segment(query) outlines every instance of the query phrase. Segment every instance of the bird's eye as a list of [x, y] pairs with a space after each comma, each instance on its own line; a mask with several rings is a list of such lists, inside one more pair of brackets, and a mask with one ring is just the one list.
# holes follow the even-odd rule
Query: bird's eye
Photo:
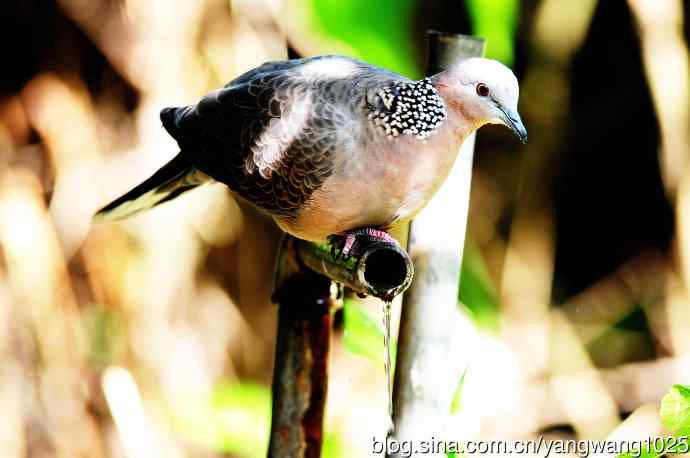
[[476, 91], [479, 96], [484, 97], [488, 97], [490, 93], [489, 87], [486, 84], [482, 83], [478, 83], [476, 87]]

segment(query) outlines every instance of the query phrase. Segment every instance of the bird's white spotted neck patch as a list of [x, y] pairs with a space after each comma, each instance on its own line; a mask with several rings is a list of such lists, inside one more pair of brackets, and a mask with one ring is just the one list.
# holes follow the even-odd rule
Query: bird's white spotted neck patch
[[422, 140], [433, 134], [446, 117], [446, 108], [443, 100], [429, 78], [414, 82], [400, 82], [382, 89], [376, 93], [384, 106], [374, 110], [368, 117], [391, 138], [397, 137], [401, 134], [413, 135]]

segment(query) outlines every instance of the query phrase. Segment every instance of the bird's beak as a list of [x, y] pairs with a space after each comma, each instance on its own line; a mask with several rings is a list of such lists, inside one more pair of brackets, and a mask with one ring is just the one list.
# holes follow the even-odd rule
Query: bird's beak
[[522, 121], [520, 116], [516, 110], [513, 110], [499, 106], [499, 108], [503, 114], [502, 119], [505, 124], [512, 130], [524, 145], [527, 141], [528, 136], [527, 131]]

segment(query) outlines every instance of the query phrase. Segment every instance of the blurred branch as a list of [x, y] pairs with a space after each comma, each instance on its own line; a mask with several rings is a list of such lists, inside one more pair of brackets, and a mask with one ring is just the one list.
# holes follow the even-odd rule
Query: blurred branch
[[503, 265], [501, 282], [499, 290], [502, 316], [501, 332], [511, 348], [518, 348], [523, 368], [528, 378], [537, 377], [549, 370], [551, 350], [549, 346], [549, 309], [551, 301], [555, 260], [555, 223], [552, 195], [544, 190], [552, 187], [559, 158], [553, 153], [562, 149], [569, 127], [569, 101], [570, 91], [569, 70], [572, 57], [585, 38], [597, 0], [584, 0], [576, 4], [564, 3], [557, 0], [546, 0], [540, 3], [535, 17], [532, 41], [535, 59], [521, 80], [521, 104], [524, 118], [529, 119], [530, 142], [523, 150], [523, 155], [517, 176], [517, 189]]
[[572, 426], [578, 436], [597, 439], [603, 439], [620, 422], [617, 407], [594, 365], [584, 346], [575, 333], [571, 324], [559, 310], [552, 314], [550, 322], [549, 368], [552, 374], [548, 383], [555, 402], [561, 407], [567, 418], [566, 423]]
[[642, 438], [663, 436], [665, 432], [659, 413], [659, 407], [657, 403], [645, 403], [636, 408], [623, 422], [606, 437], [606, 441], [610, 441], [634, 443], [633, 441], [638, 441]]
[[[0, 180], [0, 256], [5, 263], [0, 264], [0, 274], [6, 275], [9, 297], [0, 307], [11, 328], [0, 329], [0, 348], [4, 363], [0, 371], [0, 398], [6, 395], [12, 384], [6, 377], [16, 377], [22, 384], [20, 398], [27, 400], [40, 393], [42, 404], [27, 401], [22, 412], [25, 428], [33, 437], [27, 435], [23, 437], [26, 456], [38, 456], [50, 448], [57, 455], [103, 457], [104, 451], [96, 423], [85, 407], [91, 393], [84, 389], [84, 379], [87, 368], [84, 335], [80, 324], [77, 303], [56, 233], [43, 201], [43, 189], [34, 175], [27, 171], [18, 169], [4, 172]], [[80, 431], [78, 440], [67, 432], [68, 427]], [[5, 285], [4, 278], [0, 278], [0, 295]], [[66, 409], [69, 409], [69, 423], [64, 421]]]
[[683, 37], [683, 2], [679, 0], [627, 0], [640, 30], [640, 37], [646, 74], [659, 121], [661, 140], [660, 159], [662, 176], [669, 195], [673, 195], [688, 164], [688, 151], [690, 147], [690, 64], [687, 46]]
[[[673, 384], [690, 382], [690, 358], [665, 358], [647, 362], [629, 364], [610, 369], [598, 370], [593, 368], [582, 371], [574, 371], [547, 378], [526, 381], [510, 388], [519, 395], [516, 401], [499, 412], [493, 412], [483, 419], [482, 435], [504, 434], [509, 430], [512, 437], [518, 437], [545, 429], [570, 423], [570, 417], [560, 404], [559, 397], [569, 395], [563, 392], [560, 396], [554, 393], [554, 388], [566, 382], [572, 391], [586, 390], [593, 376], [599, 378], [621, 412], [630, 412], [647, 403], [657, 403]], [[589, 420], [596, 422], [601, 418], [602, 412], [598, 409], [593, 409]]]
[[[187, 85], [198, 90], [200, 82], [206, 81], [203, 69], [193, 49], [187, 45], [198, 33], [204, 8], [204, 2], [168, 2], [159, 5], [137, 0], [124, 2], [60, 0], [60, 7], [80, 26], [112, 64], [133, 86], [145, 91], [184, 94]], [[194, 81], [187, 80], [191, 76], [195, 77]]]
[[690, 286], [690, 163], [688, 156], [690, 145], [690, 58], [687, 43], [683, 36], [684, 10], [682, 1], [678, 0], [652, 1], [646, 0], [627, 0], [639, 26], [644, 65], [650, 89], [657, 113], [661, 137], [661, 145], [659, 153], [660, 168], [667, 194], [677, 199], [678, 240], [679, 262], [685, 288], [684, 292], [677, 288], [675, 292], [677, 296], [685, 296], [683, 300], [688, 301]]
[[661, 303], [664, 293], [664, 281], [671, 272], [668, 262], [660, 253], [650, 251], [641, 254], [621, 265], [617, 270], [570, 299], [558, 309], [566, 316], [575, 329], [580, 340], [586, 347], [617, 323], [640, 307], [645, 311], [652, 333], [659, 344], [667, 351], [672, 347], [670, 340], [671, 336], [669, 331], [670, 323], [665, 309], [659, 310], [657, 305]]
[[[676, 200], [676, 232], [678, 240], [678, 266], [684, 285], [677, 283], [669, 270], [667, 303], [669, 312], [673, 317], [682, 319], [688, 316], [687, 302], [690, 295], [690, 161], [687, 154], [690, 149], [690, 59], [687, 43], [683, 36], [683, 2], [679, 0], [656, 1], [646, 0], [627, 0], [639, 28], [643, 60], [649, 86], [656, 109], [661, 137], [659, 156], [660, 167], [667, 195]], [[673, 327], [672, 332], [676, 350], [687, 352], [688, 346], [684, 331]]]

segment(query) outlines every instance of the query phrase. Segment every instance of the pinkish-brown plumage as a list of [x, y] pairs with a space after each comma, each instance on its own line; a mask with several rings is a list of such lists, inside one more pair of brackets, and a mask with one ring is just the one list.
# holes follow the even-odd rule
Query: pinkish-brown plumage
[[362, 227], [387, 228], [396, 222], [409, 220], [429, 201], [448, 174], [461, 144], [470, 133], [487, 123], [506, 123], [523, 141], [527, 135], [517, 112], [518, 84], [512, 72], [500, 63], [484, 59], [468, 59], [429, 79], [414, 81], [354, 59], [336, 56], [267, 63], [237, 78], [223, 88], [206, 96], [197, 105], [163, 110], [161, 117], [166, 128], [181, 146], [180, 155], [148, 180], [97, 213], [99, 219], [118, 219], [170, 199], [203, 182], [214, 179], [228, 185], [237, 195], [270, 214], [284, 231], [305, 240], [322, 241], [332, 234], [343, 234]]

